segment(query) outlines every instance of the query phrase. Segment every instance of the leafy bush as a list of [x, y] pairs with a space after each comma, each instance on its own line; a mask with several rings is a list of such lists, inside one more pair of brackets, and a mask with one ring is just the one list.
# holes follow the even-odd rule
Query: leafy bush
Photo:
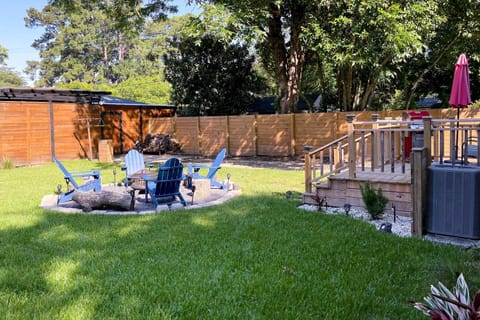
[[480, 107], [480, 99], [475, 101], [467, 107], [470, 107], [468, 108], [475, 109], [479, 109]]
[[380, 188], [375, 191], [371, 186], [371, 184], [368, 180], [363, 187], [360, 184], [361, 195], [367, 210], [370, 214], [372, 219], [378, 219], [384, 212], [387, 204], [389, 200], [383, 195], [381, 188]]
[[474, 297], [473, 301], [471, 301], [468, 286], [462, 274], [461, 273], [453, 290], [453, 293], [449, 290], [440, 282], [438, 284], [438, 288], [432, 285], [431, 288], [431, 294], [424, 298], [425, 303], [413, 302], [412, 303], [416, 309], [433, 319], [443, 319], [476, 320], [480, 319], [480, 291], [478, 291]]

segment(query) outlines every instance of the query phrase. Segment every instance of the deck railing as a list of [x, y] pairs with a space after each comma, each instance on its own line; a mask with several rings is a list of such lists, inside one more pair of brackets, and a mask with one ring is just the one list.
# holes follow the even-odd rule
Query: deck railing
[[477, 148], [477, 142], [480, 135], [480, 119], [434, 119], [425, 116], [421, 121], [409, 121], [398, 119], [390, 119], [380, 120], [377, 115], [373, 115], [371, 121], [355, 121], [355, 115], [347, 115], [348, 134], [324, 146], [315, 149], [309, 146], [305, 146], [305, 192], [312, 192], [312, 187], [323, 179], [344, 169], [348, 169], [350, 178], [356, 178], [357, 170], [364, 171], [369, 170], [383, 172], [388, 171], [392, 172], [399, 171], [404, 174], [408, 173], [405, 167], [409, 164], [411, 148], [423, 147], [427, 148], [427, 167], [431, 161], [453, 163], [468, 163], [480, 166], [480, 148]]

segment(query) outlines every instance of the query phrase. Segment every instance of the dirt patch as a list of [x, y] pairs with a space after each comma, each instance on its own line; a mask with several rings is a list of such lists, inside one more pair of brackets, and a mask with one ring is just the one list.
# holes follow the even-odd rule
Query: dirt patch
[[[263, 168], [267, 168], [285, 170], [304, 170], [304, 162], [303, 158], [268, 157], [264, 156], [260, 157], [228, 157], [223, 161], [222, 166], [229, 167]], [[211, 163], [214, 159], [205, 157], [201, 157], [193, 155], [179, 154], [170, 154], [156, 155], [144, 154], [145, 162], [154, 163], [162, 163], [172, 157], [176, 157], [182, 160], [185, 166], [189, 163]], [[115, 157], [115, 161], [122, 163], [124, 160], [124, 155]]]

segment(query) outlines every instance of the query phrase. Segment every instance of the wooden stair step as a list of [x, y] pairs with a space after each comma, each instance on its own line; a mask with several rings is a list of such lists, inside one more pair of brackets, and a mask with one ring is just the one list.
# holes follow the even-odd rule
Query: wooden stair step
[[316, 188], [319, 189], [329, 189], [331, 188], [331, 184], [329, 179], [327, 179], [327, 180], [316, 184]]

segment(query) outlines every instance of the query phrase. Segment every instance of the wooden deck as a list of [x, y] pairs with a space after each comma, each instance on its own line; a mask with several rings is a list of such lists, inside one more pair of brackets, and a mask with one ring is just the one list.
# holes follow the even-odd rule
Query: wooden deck
[[304, 202], [308, 204], [315, 204], [322, 203], [323, 206], [342, 207], [347, 203], [354, 207], [364, 208], [364, 204], [361, 195], [360, 186], [367, 181], [370, 181], [373, 188], [376, 189], [381, 188], [383, 193], [390, 201], [387, 205], [388, 210], [395, 208], [396, 213], [403, 216], [411, 216], [413, 211], [412, 204], [410, 163], [405, 164], [405, 173], [402, 173], [402, 169], [400, 165], [395, 165], [395, 170], [392, 174], [390, 166], [384, 168], [383, 173], [379, 167], [373, 170], [365, 167], [365, 171], [361, 171], [361, 168], [357, 168], [356, 178], [350, 179], [348, 169], [331, 176], [324, 181], [316, 185], [312, 193], [304, 193]]

